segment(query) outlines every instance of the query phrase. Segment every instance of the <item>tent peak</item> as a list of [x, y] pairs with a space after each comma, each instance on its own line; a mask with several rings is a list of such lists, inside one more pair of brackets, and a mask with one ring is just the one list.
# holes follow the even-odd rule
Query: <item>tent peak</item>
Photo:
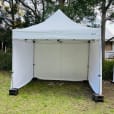
[[54, 13], [60, 13], [64, 14], [62, 10], [60, 9], [59, 9]]
[[70, 17], [69, 19], [65, 13], [64, 15], [64, 12], [60, 9], [57, 10], [57, 11], [52, 14], [49, 18], [44, 21], [45, 23], [45, 21], [49, 21], [50, 19], [51, 22], [55, 22], [56, 20], [56, 22], [61, 21], [59, 22], [63, 21], [64, 23], [65, 20], [73, 22], [74, 21], [70, 19]]

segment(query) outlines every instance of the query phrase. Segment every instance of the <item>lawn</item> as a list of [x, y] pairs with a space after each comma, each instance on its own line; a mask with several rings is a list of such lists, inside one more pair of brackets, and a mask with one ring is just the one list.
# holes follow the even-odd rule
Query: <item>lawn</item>
[[10, 86], [10, 82], [11, 76], [10, 78], [10, 73], [1, 71], [0, 74], [0, 114], [114, 114], [114, 85], [108, 82], [103, 82], [103, 92], [105, 96], [105, 102], [103, 103], [96, 103], [91, 100], [91, 96], [92, 92], [87, 83], [65, 82], [39, 81], [35, 81], [30, 83], [26, 86], [20, 89], [19, 91], [19, 95], [17, 96], [10, 96], [8, 95], [8, 91]]

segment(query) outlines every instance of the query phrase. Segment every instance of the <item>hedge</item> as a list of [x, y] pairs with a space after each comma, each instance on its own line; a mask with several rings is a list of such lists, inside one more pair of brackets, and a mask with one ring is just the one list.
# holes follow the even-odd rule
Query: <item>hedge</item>
[[106, 80], [112, 80], [113, 74], [113, 72], [114, 60], [105, 60], [103, 68], [103, 79]]
[[11, 70], [12, 68], [12, 56], [10, 52], [9, 53], [5, 53], [1, 51], [0, 52], [0, 70]]

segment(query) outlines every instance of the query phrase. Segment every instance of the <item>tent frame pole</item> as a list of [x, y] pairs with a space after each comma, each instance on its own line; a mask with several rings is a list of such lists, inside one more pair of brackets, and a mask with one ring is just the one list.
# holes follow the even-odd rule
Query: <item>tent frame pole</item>
[[14, 56], [13, 49], [13, 39], [12, 42], [12, 66], [11, 79], [11, 88], [13, 88], [13, 54]]
[[34, 39], [33, 41], [33, 76], [32, 80], [34, 81], [38, 79], [35, 77], [35, 45], [36, 41]]
[[35, 77], [34, 74], [35, 61], [35, 55], [34, 57], [35, 51], [35, 40], [33, 40], [33, 79]]
[[87, 72], [87, 79], [88, 81], [89, 73], [89, 65], [90, 53], [90, 45], [91, 41], [89, 39], [88, 44], [88, 59]]

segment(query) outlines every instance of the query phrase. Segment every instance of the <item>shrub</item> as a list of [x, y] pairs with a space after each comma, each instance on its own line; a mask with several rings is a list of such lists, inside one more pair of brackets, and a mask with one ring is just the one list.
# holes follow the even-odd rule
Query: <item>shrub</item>
[[5, 53], [1, 51], [0, 52], [0, 70], [11, 70], [12, 66], [12, 59], [10, 51], [9, 53]]
[[113, 74], [113, 72], [114, 60], [105, 60], [103, 68], [103, 79], [106, 80], [112, 80]]

